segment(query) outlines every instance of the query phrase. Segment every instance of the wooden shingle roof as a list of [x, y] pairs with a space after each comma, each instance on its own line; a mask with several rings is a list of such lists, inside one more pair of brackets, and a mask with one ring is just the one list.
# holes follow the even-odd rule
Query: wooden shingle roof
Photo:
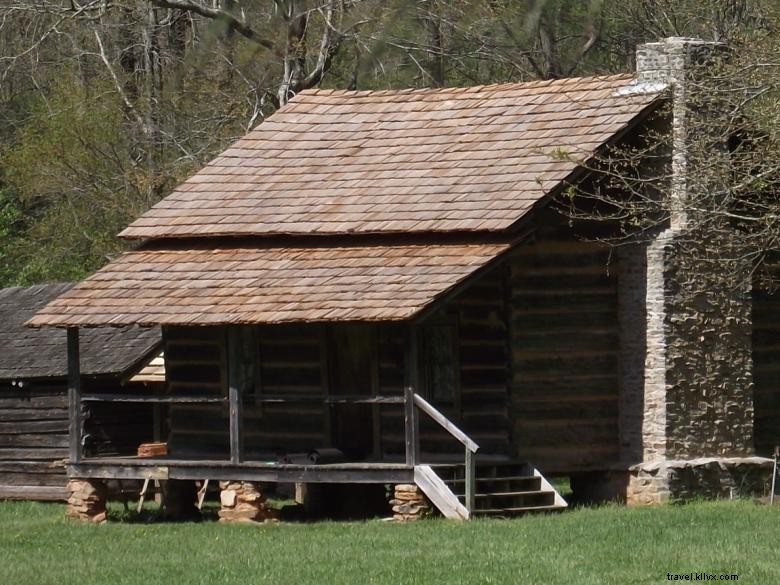
[[643, 88], [629, 75], [451, 89], [359, 92], [316, 90], [303, 92], [211, 162], [121, 233], [122, 237], [148, 239], [138, 250], [129, 252], [45, 307], [29, 323], [34, 326], [206, 325], [361, 320], [405, 320], [417, 314], [508, 248], [520, 220], [577, 172], [582, 162], [654, 107], [664, 87]]
[[405, 319], [420, 311], [437, 297], [508, 248], [507, 244], [440, 244], [436, 245], [381, 245], [271, 248], [233, 247], [134, 251], [127, 253], [49, 304], [29, 321], [29, 325], [86, 326], [115, 325], [205, 325], [359, 320], [368, 321]]
[[303, 92], [219, 156], [120, 233], [127, 238], [149, 238], [246, 235], [469, 231], [506, 229], [575, 170], [591, 153], [622, 130], [660, 95], [656, 92], [626, 92], [635, 82], [630, 75], [461, 88], [394, 91], [348, 91], [314, 90]]
[[[71, 290], [73, 284], [39, 285], [25, 288], [19, 287], [0, 289], [0, 380], [54, 377], [62, 377], [67, 374], [66, 359], [66, 333], [60, 330], [35, 330], [24, 326], [25, 322], [52, 300]], [[82, 372], [88, 375], [124, 374], [158, 352], [161, 341], [161, 333], [158, 327], [147, 328], [130, 327], [93, 329], [84, 333], [81, 338], [82, 354]]]

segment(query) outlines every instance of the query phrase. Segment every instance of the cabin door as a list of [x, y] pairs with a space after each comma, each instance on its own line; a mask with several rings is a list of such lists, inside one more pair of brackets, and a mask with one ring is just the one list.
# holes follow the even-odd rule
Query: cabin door
[[[357, 324], [331, 325], [328, 336], [329, 392], [332, 396], [369, 396], [373, 394], [372, 372], [375, 365], [375, 328], [371, 324]], [[372, 413], [371, 404], [332, 404], [331, 410], [332, 445], [344, 452], [349, 458], [358, 460], [366, 458], [374, 452]]]

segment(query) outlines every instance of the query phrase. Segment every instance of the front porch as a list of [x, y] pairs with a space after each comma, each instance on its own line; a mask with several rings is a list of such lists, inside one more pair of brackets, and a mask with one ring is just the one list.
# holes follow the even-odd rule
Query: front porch
[[[448, 518], [468, 519], [476, 510], [511, 513], [540, 508], [560, 508], [566, 504], [537, 471], [526, 463], [512, 462], [506, 451], [476, 455], [479, 445], [445, 414], [414, 389], [423, 386], [431, 394], [450, 396], [449, 411], [461, 400], [459, 378], [450, 373], [444, 381], [418, 353], [419, 330], [409, 325], [401, 364], [390, 375], [407, 383], [399, 393], [378, 394], [383, 374], [378, 352], [370, 349], [382, 338], [395, 339], [378, 324], [343, 326], [253, 328], [247, 327], [167, 329], [165, 333], [169, 388], [163, 395], [82, 394], [78, 369], [78, 331], [70, 328], [68, 337], [72, 436], [68, 475], [73, 479], [101, 482], [107, 480], [246, 482], [253, 484], [369, 484], [413, 486]], [[142, 457], [129, 453], [116, 457], [90, 457], [84, 452], [83, 415], [95, 403], [118, 408], [131, 402], [165, 410], [169, 451], [165, 457]], [[302, 383], [301, 372], [307, 369], [306, 337], [313, 334], [329, 352], [329, 366], [318, 361], [318, 385]], [[401, 423], [401, 450], [395, 448], [393, 420]], [[332, 379], [352, 393], [333, 392]], [[452, 368], [453, 364], [440, 357], [441, 366]], [[477, 481], [485, 483], [484, 493], [478, 493]], [[340, 340], [330, 347], [323, 341]], [[370, 385], [367, 393], [361, 380]], [[187, 362], [197, 355], [197, 363]], [[483, 478], [476, 471], [481, 465]]]

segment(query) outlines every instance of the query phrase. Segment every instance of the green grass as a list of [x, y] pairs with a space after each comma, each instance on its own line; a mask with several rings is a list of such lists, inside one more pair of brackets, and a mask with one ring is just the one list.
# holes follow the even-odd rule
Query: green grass
[[551, 516], [533, 516], [510, 521], [479, 520], [464, 524], [434, 519], [413, 525], [395, 525], [377, 521], [358, 523], [277, 524], [260, 526], [174, 523], [110, 523], [97, 527], [66, 522], [61, 504], [0, 503], [0, 582], [4, 585], [95, 584], [254, 584], [401, 583], [440, 584], [466, 583], [601, 584], [655, 584], [667, 582], [667, 573], [700, 572], [738, 574], [740, 583], [780, 583], [780, 562], [774, 553], [780, 537], [780, 510], [743, 502], [719, 502], [646, 509], [628, 509], [614, 506], [575, 510]]

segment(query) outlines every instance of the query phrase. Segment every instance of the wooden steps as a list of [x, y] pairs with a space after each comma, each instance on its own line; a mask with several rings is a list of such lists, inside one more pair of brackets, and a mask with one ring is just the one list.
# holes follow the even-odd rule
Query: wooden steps
[[[476, 490], [473, 516], [510, 517], [532, 512], [547, 512], [565, 509], [567, 504], [550, 483], [531, 465], [525, 462], [478, 462], [476, 468]], [[452, 466], [437, 470], [460, 502], [465, 502], [464, 492], [465, 488], [464, 470], [462, 466]]]

